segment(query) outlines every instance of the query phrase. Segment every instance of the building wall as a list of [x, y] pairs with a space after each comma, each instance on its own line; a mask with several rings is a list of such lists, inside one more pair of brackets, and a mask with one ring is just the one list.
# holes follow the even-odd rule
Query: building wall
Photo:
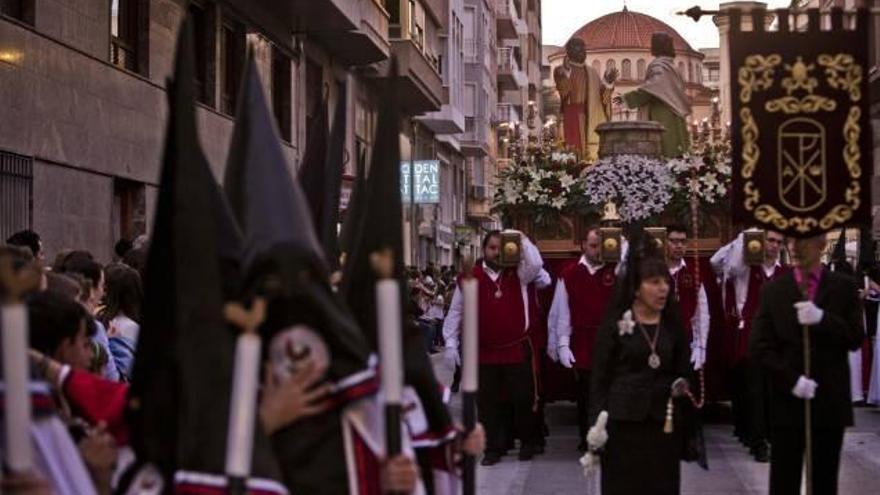
[[[152, 0], [149, 23], [149, 78], [116, 67], [109, 62], [109, 3], [84, 0], [68, 1], [37, 0], [33, 27], [0, 16], [0, 36], [6, 56], [0, 63], [0, 105], [5, 111], [0, 123], [0, 149], [34, 158], [33, 201], [33, 228], [42, 235], [48, 256], [64, 248], [88, 249], [107, 262], [113, 243], [113, 178], [132, 180], [145, 186], [146, 215], [150, 226], [159, 173], [167, 113], [164, 84], [171, 71], [176, 32], [186, 10], [173, 0]], [[233, 125], [232, 118], [199, 103], [197, 113], [200, 142], [216, 178], [222, 177]], [[261, 74], [269, 74], [268, 60], [258, 58]], [[296, 153], [292, 146], [284, 146], [292, 168]]]

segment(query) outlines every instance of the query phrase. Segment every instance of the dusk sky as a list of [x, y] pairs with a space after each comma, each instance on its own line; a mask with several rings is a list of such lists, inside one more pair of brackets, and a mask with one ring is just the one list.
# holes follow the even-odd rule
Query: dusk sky
[[[673, 27], [696, 49], [708, 47], [715, 47], [719, 45], [717, 29], [709, 17], [705, 17], [698, 23], [687, 17], [675, 15], [676, 12], [684, 10], [698, 4], [705, 9], [717, 9], [720, 2], [697, 0], [616, 0], [544, 0], [542, 6], [542, 16], [543, 44], [563, 45], [573, 32], [588, 22], [609, 13], [621, 10], [625, 2], [630, 10], [646, 14], [659, 19]], [[779, 8], [788, 6], [790, 0], [767, 0], [768, 8]]]

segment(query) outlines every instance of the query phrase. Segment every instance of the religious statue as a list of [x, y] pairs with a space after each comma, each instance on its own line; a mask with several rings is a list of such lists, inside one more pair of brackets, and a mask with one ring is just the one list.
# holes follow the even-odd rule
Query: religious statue
[[651, 42], [651, 51], [655, 58], [647, 67], [645, 82], [636, 90], [614, 99], [615, 103], [625, 103], [628, 108], [639, 108], [639, 119], [654, 121], [663, 125], [665, 129], [662, 139], [662, 154], [670, 158], [680, 156], [689, 149], [690, 140], [685, 117], [691, 114], [690, 100], [685, 91], [685, 84], [674, 63], [675, 52], [672, 38], [667, 33], [654, 33]]
[[562, 65], [554, 69], [554, 79], [561, 101], [561, 110], [563, 121], [563, 133], [565, 144], [576, 151], [581, 159], [591, 162], [597, 159], [599, 144], [599, 136], [596, 132], [596, 126], [611, 119], [611, 98], [618, 72], [615, 68], [609, 68], [602, 79], [596, 70], [586, 64], [586, 45], [581, 38], [572, 38], [565, 44], [566, 55]]

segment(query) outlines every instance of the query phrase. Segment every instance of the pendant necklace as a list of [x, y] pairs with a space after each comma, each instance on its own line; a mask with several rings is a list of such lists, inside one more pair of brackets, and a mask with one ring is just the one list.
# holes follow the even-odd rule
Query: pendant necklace
[[497, 284], [499, 283], [493, 280], [492, 283], [495, 284], [495, 299], [501, 299], [501, 298], [504, 294], [505, 293], [501, 292], [501, 286]]
[[636, 322], [642, 334], [649, 346], [651, 353], [648, 359], [648, 363], [649, 367], [656, 370], [661, 366], [661, 360], [656, 351], [657, 342], [660, 331], [660, 323], [659, 321], [653, 339], [650, 338], [647, 332], [641, 323], [642, 322]]
[[[501, 299], [503, 295], [503, 293], [500, 286], [497, 281], [495, 281], [490, 278], [490, 282], [491, 280], [494, 286], [495, 286], [496, 290], [494, 293], [494, 297], [497, 299]], [[499, 281], [501, 277], [499, 273]]]

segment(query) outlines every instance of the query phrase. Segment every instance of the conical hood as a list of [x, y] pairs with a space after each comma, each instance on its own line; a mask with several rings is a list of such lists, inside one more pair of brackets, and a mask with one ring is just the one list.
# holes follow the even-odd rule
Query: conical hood
[[325, 178], [319, 219], [316, 224], [320, 241], [332, 271], [339, 267], [339, 255], [340, 255], [338, 230], [339, 218], [339, 205], [344, 165], [346, 126], [346, 112], [345, 99], [341, 97], [337, 103], [327, 152]]
[[342, 407], [377, 390], [375, 370], [370, 363], [370, 350], [356, 323], [330, 288], [327, 267], [315, 234], [310, 212], [300, 185], [291, 178], [262, 89], [253, 59], [249, 57], [244, 82], [241, 87], [232, 147], [225, 179], [225, 189], [231, 205], [245, 232], [244, 297], [263, 296], [268, 302], [266, 319], [259, 330], [268, 350], [266, 356], [273, 374], [283, 375], [296, 368], [303, 355], [312, 356], [320, 370], [325, 368], [324, 379], [333, 389], [330, 399], [335, 408], [322, 414], [301, 420], [276, 432], [272, 439], [285, 483], [293, 493], [345, 493], [349, 492], [340, 415]]
[[413, 316], [407, 314], [407, 280], [403, 277], [402, 204], [400, 189], [400, 144], [399, 140], [400, 118], [394, 81], [397, 75], [397, 61], [392, 59], [389, 80], [380, 106], [375, 143], [363, 207], [356, 237], [357, 241], [347, 259], [341, 288], [341, 292], [375, 350], [377, 345], [377, 332], [375, 298], [375, 287], [377, 279], [370, 262], [370, 254], [389, 248], [394, 258], [394, 276], [401, 284], [401, 307], [404, 326], [404, 362], [405, 382], [416, 390], [427, 417], [430, 431], [434, 434], [444, 434], [452, 427], [449, 414], [440, 394], [440, 389], [419, 332], [413, 325]]
[[846, 251], [847, 234], [846, 236], [847, 228], [842, 228], [831, 254], [831, 261], [834, 271], [839, 271], [847, 273], [853, 273], [853, 268], [847, 260]]
[[365, 150], [362, 150], [358, 157], [356, 175], [349, 204], [346, 211], [345, 219], [343, 223], [339, 238], [339, 245], [342, 252], [350, 256], [355, 244], [355, 236], [360, 225], [366, 196], [366, 157]]
[[328, 103], [326, 97], [317, 103], [313, 118], [308, 124], [308, 136], [302, 162], [298, 172], [298, 181], [302, 189], [311, 213], [312, 221], [320, 242], [321, 220], [327, 175], [329, 171], [327, 167], [328, 135]]
[[234, 214], [244, 233], [243, 264], [246, 270], [257, 256], [283, 244], [296, 246], [323, 259], [322, 253], [311, 220], [311, 215], [300, 185], [293, 180], [281, 147], [274, 120], [268, 109], [253, 56], [249, 50], [246, 65], [246, 71], [241, 89], [231, 147], [224, 180], [224, 188]]
[[[157, 464], [169, 483], [176, 472], [223, 475], [235, 336], [223, 319], [223, 299], [218, 241], [221, 227], [215, 215], [217, 187], [200, 147], [195, 122], [192, 26], [188, 18], [181, 27], [176, 54], [174, 79], [168, 83], [169, 117], [156, 211], [144, 282], [144, 314], [130, 391], [129, 420], [132, 442], [139, 461]], [[254, 472], [256, 476], [276, 477], [277, 471], [259, 429], [255, 427]]]
[[860, 232], [858, 259], [858, 273], [860, 276], [865, 274], [875, 266], [875, 246], [870, 227], [863, 227]]

